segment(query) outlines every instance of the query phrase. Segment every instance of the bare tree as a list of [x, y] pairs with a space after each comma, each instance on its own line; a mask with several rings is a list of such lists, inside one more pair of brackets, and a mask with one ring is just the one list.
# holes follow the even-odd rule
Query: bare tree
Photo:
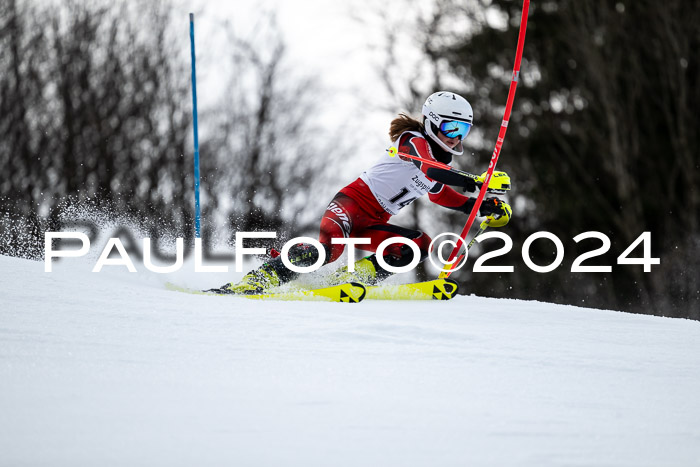
[[[127, 2], [104, 2], [92, 3], [73, 1], [57, 4], [15, 0], [4, 0], [0, 37], [4, 52], [0, 61], [9, 73], [0, 75], [1, 113], [0, 120], [0, 160], [12, 169], [0, 182], [1, 208], [10, 219], [33, 218], [35, 225], [49, 224], [56, 228], [66, 207], [84, 203], [102, 206], [116, 213], [128, 213], [141, 222], [157, 226], [182, 226], [190, 222], [190, 210], [180, 201], [185, 187], [183, 160], [189, 125], [188, 109], [182, 106], [188, 102], [188, 73], [173, 57], [168, 3], [160, 2], [135, 11]], [[1, 247], [12, 253], [11, 241]]]
[[334, 144], [338, 133], [323, 127], [317, 115], [321, 115], [324, 93], [316, 79], [308, 74], [299, 74], [290, 66], [285, 42], [273, 15], [265, 15], [251, 37], [238, 37], [229, 29], [233, 75], [228, 84], [228, 92], [220, 109], [221, 122], [208, 149], [216, 154], [212, 162], [208, 162], [204, 169], [207, 174], [207, 186], [212, 198], [212, 206], [228, 209], [229, 225], [233, 230], [277, 230], [293, 236], [316, 230], [327, 199], [318, 196], [319, 191], [335, 182], [330, 168], [335, 160], [341, 160], [344, 151], [336, 148]]

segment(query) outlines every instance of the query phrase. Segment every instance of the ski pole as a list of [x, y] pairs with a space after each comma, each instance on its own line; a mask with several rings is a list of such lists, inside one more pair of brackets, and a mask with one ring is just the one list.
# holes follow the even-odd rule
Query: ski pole
[[487, 230], [490, 219], [485, 219], [481, 224], [479, 229], [474, 236], [470, 242], [466, 247], [464, 254], [463, 252], [453, 264], [459, 264], [463, 259], [466, 254], [468, 254], [469, 249], [471, 248], [476, 241], [478, 236], [482, 234]]
[[[529, 0], [524, 0], [523, 4], [519, 34], [513, 71], [504, 115], [493, 154], [484, 180], [478, 196], [466, 223], [460, 235], [461, 239], [465, 239], [475, 219], [481, 204], [485, 196], [498, 159], [505, 136], [519, 79], [521, 61], [523, 52], [529, 5]], [[453, 265], [458, 264], [454, 260], [458, 256], [461, 246], [459, 244], [454, 247], [445, 267], [440, 273], [439, 278], [448, 278], [453, 269]]]
[[456, 173], [480, 182], [481, 181], [478, 176], [470, 173], [459, 170], [449, 165], [442, 163], [438, 161], [426, 159], [422, 157], [409, 154], [397, 151], [397, 148], [392, 146], [387, 151], [390, 157], [398, 156], [401, 158], [406, 158], [418, 161], [427, 165], [433, 167], [450, 171]]
[[191, 55], [191, 72], [192, 88], [193, 110], [194, 153], [194, 183], [195, 205], [195, 237], [200, 239], [200, 179], [199, 156], [198, 128], [197, 113], [196, 78], [195, 51], [194, 26], [194, 13], [189, 13], [190, 23]]
[[[391, 158], [398, 155], [401, 158], [415, 160], [435, 168], [445, 170], [473, 180], [480, 185], [485, 180], [480, 176], [459, 170], [449, 165], [434, 160], [426, 159], [422, 157], [400, 152], [393, 146], [386, 150]], [[493, 183], [493, 186], [489, 185], [488, 190], [492, 193], [503, 194], [510, 189], [510, 179], [505, 172], [498, 172], [502, 177]], [[442, 182], [448, 184], [450, 182]], [[429, 171], [428, 176], [430, 177]]]

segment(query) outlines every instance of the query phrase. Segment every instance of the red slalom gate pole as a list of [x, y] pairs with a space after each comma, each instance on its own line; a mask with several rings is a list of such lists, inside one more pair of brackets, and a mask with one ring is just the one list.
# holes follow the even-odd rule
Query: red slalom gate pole
[[439, 278], [447, 278], [458, 263], [456, 259], [465, 241], [469, 231], [475, 219], [485, 195], [497, 163], [505, 136], [510, 117], [516, 89], [519, 79], [520, 69], [525, 37], [530, 0], [524, 0], [523, 5], [518, 41], [512, 77], [506, 107], [494, 151], [491, 158], [486, 176], [476, 201], [465, 225], [460, 235], [462, 241], [455, 246], [452, 251], [445, 267], [440, 273]]

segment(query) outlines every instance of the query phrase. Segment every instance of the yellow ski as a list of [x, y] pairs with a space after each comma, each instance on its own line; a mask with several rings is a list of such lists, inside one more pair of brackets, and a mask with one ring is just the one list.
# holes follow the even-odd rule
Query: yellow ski
[[429, 281], [406, 284], [390, 285], [368, 286], [367, 291], [366, 298], [376, 300], [448, 300], [452, 298], [457, 294], [458, 288], [458, 283], [450, 279], [437, 279]]
[[291, 301], [320, 301], [333, 302], [356, 303], [361, 301], [365, 298], [366, 292], [365, 286], [359, 283], [352, 282], [329, 287], [309, 290], [305, 289], [251, 295], [241, 294], [232, 294], [220, 293], [216, 291], [204, 291], [191, 289], [167, 282], [165, 287], [169, 290], [201, 295], [229, 296], [240, 297], [249, 299]]

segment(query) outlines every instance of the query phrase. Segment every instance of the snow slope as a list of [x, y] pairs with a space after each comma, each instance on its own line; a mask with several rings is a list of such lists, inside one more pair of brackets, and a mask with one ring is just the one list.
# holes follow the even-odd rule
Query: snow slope
[[563, 466], [683, 466], [700, 464], [700, 323], [531, 302], [462, 296], [450, 302], [366, 302], [359, 304], [260, 302], [237, 298], [187, 295], [162, 289], [166, 280], [213, 286], [226, 282], [222, 275], [185, 273], [164, 276], [112, 266], [99, 275], [90, 272], [91, 264], [65, 259], [50, 273], [43, 273], [43, 263], [0, 256], [0, 466], [41, 465], [64, 466], [161, 465], [292, 466]]

